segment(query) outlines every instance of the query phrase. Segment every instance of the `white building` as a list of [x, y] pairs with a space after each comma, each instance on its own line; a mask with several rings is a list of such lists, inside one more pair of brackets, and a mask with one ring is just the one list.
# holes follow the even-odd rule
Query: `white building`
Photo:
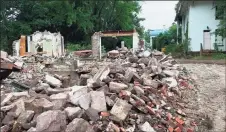
[[222, 39], [222, 37], [220, 36], [216, 36], [215, 33], [216, 30], [220, 20], [217, 18], [216, 13], [216, 6], [214, 1], [179, 1], [176, 11], [176, 16], [175, 21], [177, 21], [177, 24], [180, 25], [181, 29], [182, 41], [186, 39], [185, 35], [187, 28], [188, 30], [188, 37], [190, 40], [190, 47], [192, 51], [200, 51], [200, 44], [202, 43], [204, 51], [205, 50], [214, 50], [214, 48], [215, 42], [218, 47], [219, 50], [226, 51], [226, 39]]
[[[36, 54], [38, 52], [45, 52], [45, 55], [52, 56], [58, 56], [58, 57], [63, 55], [64, 53], [64, 40], [63, 36], [59, 33], [52, 33], [48, 31], [41, 32], [37, 31], [31, 35], [27, 36], [23, 35], [21, 36], [25, 37], [25, 47], [23, 48], [21, 41], [21, 39], [17, 40], [16, 39], [13, 43], [13, 55], [16, 56], [20, 56], [20, 51], [23, 50], [24, 50], [26, 55], [28, 53], [32, 53]], [[42, 48], [42, 51], [39, 51], [37, 50], [38, 46], [39, 44]]]

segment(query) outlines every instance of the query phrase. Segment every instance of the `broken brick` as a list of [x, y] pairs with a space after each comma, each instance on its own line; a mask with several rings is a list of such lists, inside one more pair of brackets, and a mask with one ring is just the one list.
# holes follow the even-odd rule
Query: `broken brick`
[[155, 115], [155, 111], [150, 107], [149, 106], [145, 106], [145, 107], [148, 111], [150, 114]]
[[180, 128], [178, 127], [174, 129], [174, 132], [182, 132]]
[[103, 117], [107, 117], [110, 116], [110, 113], [108, 112], [102, 112], [99, 114]]
[[169, 126], [168, 129], [169, 132], [173, 132], [174, 128], [173, 130], [173, 127]]
[[182, 125], [184, 124], [184, 121], [178, 117], [177, 118], [176, 116], [175, 121]]

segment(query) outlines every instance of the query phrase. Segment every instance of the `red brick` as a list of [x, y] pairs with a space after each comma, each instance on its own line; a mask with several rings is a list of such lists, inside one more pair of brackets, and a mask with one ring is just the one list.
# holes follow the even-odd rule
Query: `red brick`
[[165, 96], [167, 96], [167, 89], [165, 85], [161, 88], [161, 93]]
[[126, 132], [126, 130], [122, 127], [120, 127], [120, 131], [122, 132]]
[[137, 100], [136, 103], [137, 106], [142, 106], [143, 103], [141, 101]]
[[134, 86], [139, 86], [141, 84], [137, 81], [134, 81]]
[[182, 125], [184, 124], [184, 121], [178, 117], [175, 118], [176, 122], [177, 122]]
[[154, 115], [155, 113], [155, 111], [150, 107], [146, 105], [146, 107], [145, 107], [148, 111], [149, 113]]
[[178, 126], [175, 130], [174, 128], [174, 132], [181, 132], [181, 130]]
[[119, 97], [127, 100], [130, 98], [131, 94], [131, 92], [130, 91], [122, 90], [121, 90], [119, 94]]
[[168, 129], [169, 132], [173, 132], [174, 128], [173, 130], [173, 127], [169, 126]]
[[187, 132], [193, 132], [193, 131], [190, 127], [189, 129], [188, 127]]
[[180, 86], [184, 86], [184, 87], [188, 88], [189, 86], [188, 82], [187, 82], [183, 80], [183, 81], [180, 82]]
[[110, 113], [108, 112], [101, 112], [100, 115], [104, 117], [106, 117], [110, 116]]
[[177, 123], [177, 126], [182, 130], [183, 130], [183, 126], [179, 123]]
[[192, 121], [190, 123], [191, 126], [197, 126], [196, 122]]
[[169, 120], [168, 122], [169, 126], [173, 127], [174, 129], [177, 125], [173, 120]]
[[172, 116], [172, 114], [171, 113], [167, 113], [167, 120], [171, 120]]
[[143, 95], [141, 95], [141, 99], [142, 99], [147, 102], [151, 101], [150, 100], [149, 98]]

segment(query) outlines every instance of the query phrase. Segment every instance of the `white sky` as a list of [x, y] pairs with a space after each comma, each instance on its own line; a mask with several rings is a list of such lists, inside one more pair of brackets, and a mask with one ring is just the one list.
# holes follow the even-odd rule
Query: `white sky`
[[140, 23], [145, 27], [145, 30], [150, 29], [162, 29], [164, 28], [163, 24], [164, 26], [165, 24], [165, 28], [169, 28], [174, 21], [175, 15], [176, 15], [175, 10], [175, 6], [178, 1], [143, 1], [141, 2], [142, 10], [140, 14], [140, 17], [147, 19]]

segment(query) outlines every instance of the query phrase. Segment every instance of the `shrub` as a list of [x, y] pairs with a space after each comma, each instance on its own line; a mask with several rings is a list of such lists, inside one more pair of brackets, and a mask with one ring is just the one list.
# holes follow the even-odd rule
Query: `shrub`
[[167, 54], [171, 53], [173, 57], [180, 57], [184, 54], [183, 50], [184, 52], [183, 48], [184, 50], [184, 45], [182, 44], [170, 44], [165, 47], [166, 48], [165, 53]]
[[67, 49], [68, 51], [72, 51], [85, 50], [91, 50], [92, 48], [91, 44], [86, 44], [82, 43], [78, 44], [73, 43], [69, 43], [68, 42], [66, 50]]

